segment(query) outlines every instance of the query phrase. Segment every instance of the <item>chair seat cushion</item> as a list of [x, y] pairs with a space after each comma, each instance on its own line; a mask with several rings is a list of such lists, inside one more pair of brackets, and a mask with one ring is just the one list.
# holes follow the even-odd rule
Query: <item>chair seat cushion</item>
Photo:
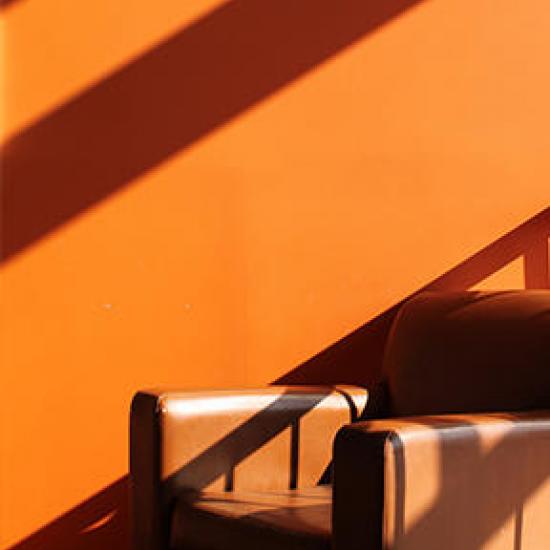
[[257, 493], [253, 492], [233, 492], [223, 493], [205, 492], [195, 499], [181, 498], [175, 506], [172, 524], [171, 548], [175, 550], [227, 550], [234, 549], [245, 550], [249, 549], [274, 550], [330, 550], [331, 532], [332, 492], [330, 486], [324, 485], [319, 487]]

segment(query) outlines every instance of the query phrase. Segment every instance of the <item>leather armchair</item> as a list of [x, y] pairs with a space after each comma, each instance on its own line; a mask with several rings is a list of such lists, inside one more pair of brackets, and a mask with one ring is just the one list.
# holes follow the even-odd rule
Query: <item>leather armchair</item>
[[550, 548], [550, 291], [519, 291], [496, 293], [423, 293], [405, 303], [396, 317], [387, 343], [383, 378], [373, 401], [362, 387], [272, 387], [256, 390], [191, 392], [147, 391], [136, 394], [131, 411], [130, 471], [133, 495], [133, 543], [135, 550], [280, 549], [452, 549], [529, 550]]

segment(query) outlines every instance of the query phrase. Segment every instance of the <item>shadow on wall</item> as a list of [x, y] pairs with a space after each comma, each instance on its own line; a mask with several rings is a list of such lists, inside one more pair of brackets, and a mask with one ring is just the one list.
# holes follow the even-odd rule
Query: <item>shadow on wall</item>
[[[549, 258], [550, 208], [547, 208], [513, 230], [489, 245], [417, 291], [425, 291], [466, 290], [479, 283], [518, 258], [523, 257], [525, 288], [532, 289], [550, 288]], [[368, 322], [347, 336], [275, 381], [276, 384], [303, 384], [307, 383], [354, 384], [372, 386], [380, 377], [385, 344], [390, 326], [402, 302], [400, 302]]]
[[176, 153], [182, 150], [414, 5], [421, 0], [386, 0], [382, 2], [315, 0], [239, 0], [233, 0], [222, 5], [142, 56], [77, 96], [8, 141], [4, 149], [3, 230], [3, 259], [7, 259]]
[[129, 498], [128, 477], [124, 476], [55, 520], [26, 539], [11, 548], [19, 550], [94, 550], [118, 549], [123, 550], [129, 547], [127, 540], [128, 536]]
[[9, 7], [13, 4], [14, 4], [19, 0], [0, 0], [0, 10], [3, 10]]
[[[11, 550], [67, 550], [71, 549], [98, 550], [105, 548], [127, 549], [128, 517], [128, 478], [125, 476], [31, 536], [11, 548]], [[465, 290], [480, 282], [520, 256], [524, 259], [526, 288], [550, 288], [549, 256], [550, 208], [543, 211], [486, 247], [419, 290]], [[278, 384], [325, 384], [348, 383], [373, 387], [380, 377], [384, 347], [390, 325], [400, 305], [397, 304], [273, 383]], [[208, 465], [199, 464], [197, 460], [192, 461], [192, 468], [206, 471], [206, 479], [211, 480], [213, 474], [208, 469]], [[487, 469], [485, 465], [491, 463], [489, 455], [479, 459], [483, 472]], [[256, 447], [247, 445], [247, 455], [266, 442], [261, 440]], [[296, 419], [290, 419], [285, 426], [279, 426], [277, 432], [290, 425]], [[440, 499], [447, 498], [444, 482]], [[504, 519], [509, 511], [507, 507], [502, 514]], [[207, 453], [203, 460], [208, 460], [212, 453]], [[241, 455], [234, 465], [246, 457]], [[491, 522], [486, 529], [494, 529]], [[500, 446], [493, 451], [499, 453]], [[226, 472], [213, 472], [222, 475]]]

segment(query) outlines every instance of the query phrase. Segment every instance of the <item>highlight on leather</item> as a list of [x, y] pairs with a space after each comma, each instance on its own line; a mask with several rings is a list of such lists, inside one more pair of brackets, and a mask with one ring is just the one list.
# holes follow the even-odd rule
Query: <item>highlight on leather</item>
[[[359, 418], [366, 406], [368, 395], [366, 389], [352, 386], [318, 387], [296, 386], [271, 387], [258, 389], [182, 392], [158, 391], [140, 392], [134, 399], [131, 420], [131, 468], [136, 519], [134, 537], [136, 548], [152, 548], [169, 543], [167, 526], [174, 503], [178, 500], [179, 517], [207, 513], [201, 506], [205, 498], [212, 498], [221, 493], [243, 494], [252, 491], [257, 496], [259, 492], [306, 491], [330, 480], [333, 438], [339, 428]], [[330, 512], [331, 501], [324, 496], [323, 510]], [[303, 505], [307, 508], [310, 502], [301, 492]], [[173, 536], [181, 538], [181, 530]]]
[[550, 410], [524, 413], [492, 413], [408, 417], [360, 422], [342, 429], [336, 438], [335, 457], [333, 543], [336, 550], [383, 549], [416, 550], [420, 548], [495, 550], [536, 549], [545, 547], [545, 541], [550, 540], [550, 523], [547, 518], [550, 505]]

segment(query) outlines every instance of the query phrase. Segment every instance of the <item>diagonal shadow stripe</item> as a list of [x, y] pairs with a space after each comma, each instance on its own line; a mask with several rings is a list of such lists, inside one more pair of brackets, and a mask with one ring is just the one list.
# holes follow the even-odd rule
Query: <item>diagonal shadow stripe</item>
[[[199, 489], [203, 489], [222, 475], [226, 475], [243, 461], [322, 402], [325, 397], [330, 394], [333, 388], [327, 386], [320, 389], [318, 394], [308, 395], [300, 394], [300, 400], [293, 400], [293, 391], [289, 389], [267, 406], [237, 428], [228, 433], [214, 444], [180, 468], [168, 478], [167, 485], [172, 492], [177, 487], [195, 486]], [[350, 422], [352, 417], [350, 408]]]
[[97, 550], [110, 549], [125, 550], [129, 549], [128, 532], [129, 502], [129, 483], [127, 475], [118, 479], [97, 493], [68, 511], [43, 528], [12, 546], [7, 550]]
[[15, 4], [20, 0], [0, 0], [0, 11], [2, 11], [10, 7], [14, 4]]
[[8, 141], [4, 151], [3, 258], [7, 259], [51, 231], [228, 121], [414, 5], [421, 0], [340, 0], [233, 0], [223, 5], [73, 99]]
[[423, 291], [447, 291], [468, 289], [495, 273], [517, 258], [524, 256], [525, 288], [550, 288], [550, 260], [549, 256], [550, 222], [550, 208], [546, 208], [477, 252], [363, 325], [276, 380], [274, 384], [302, 384], [306, 383], [337, 384], [343, 383], [365, 385], [372, 389], [380, 377], [386, 341], [392, 322], [404, 301]]

